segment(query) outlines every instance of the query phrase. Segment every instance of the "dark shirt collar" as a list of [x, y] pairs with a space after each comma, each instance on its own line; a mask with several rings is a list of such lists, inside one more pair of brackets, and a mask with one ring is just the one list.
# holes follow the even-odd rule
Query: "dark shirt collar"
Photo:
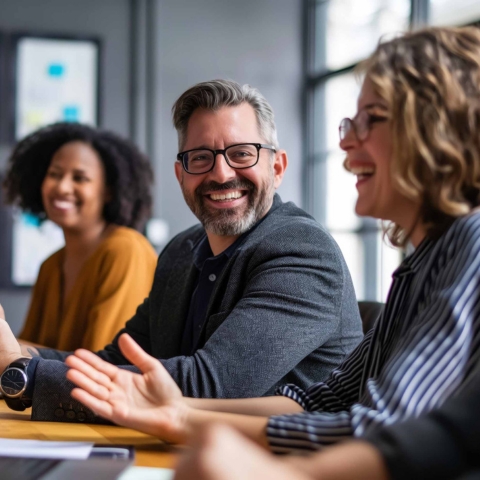
[[244, 240], [256, 227], [260, 222], [257, 222], [257, 224], [249, 230], [236, 239], [235, 242], [215, 257], [212, 251], [206, 233], [197, 241], [192, 250], [193, 252], [193, 262], [196, 267], [201, 270], [205, 261], [210, 258], [218, 258], [225, 257], [229, 259], [233, 254], [238, 247]]
[[421, 267], [428, 256], [432, 248], [435, 243], [436, 242], [426, 236], [419, 245], [415, 249], [412, 253], [405, 258], [401, 264], [393, 273], [394, 278], [403, 276], [404, 275], [417, 272]]
[[[205, 261], [209, 258], [214, 257], [206, 233], [205, 233], [192, 245], [193, 258], [193, 262], [196, 267], [201, 270]], [[270, 214], [272, 212], [282, 204], [282, 202], [278, 194], [275, 194], [274, 196], [272, 205], [270, 209], [252, 228], [245, 232], [231, 245], [216, 257], [226, 256], [228, 258], [230, 258], [239, 246]]]
[[192, 250], [193, 254], [193, 263], [200, 271], [202, 267], [205, 260], [213, 256], [213, 253], [210, 247], [206, 234], [203, 234], [200, 238], [194, 245]]

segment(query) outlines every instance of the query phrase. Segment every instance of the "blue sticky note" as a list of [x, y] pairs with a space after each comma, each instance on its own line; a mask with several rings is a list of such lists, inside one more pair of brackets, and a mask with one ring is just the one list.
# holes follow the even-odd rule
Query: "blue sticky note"
[[63, 108], [63, 117], [64, 121], [71, 122], [78, 122], [80, 118], [80, 110], [78, 106], [74, 105], [68, 105]]
[[65, 72], [65, 66], [59, 63], [53, 63], [48, 66], [48, 74], [49, 76], [59, 78], [63, 76]]
[[39, 227], [37, 226], [39, 226], [41, 222], [39, 217], [33, 214], [29, 213], [23, 213], [22, 216], [23, 223], [27, 226]]

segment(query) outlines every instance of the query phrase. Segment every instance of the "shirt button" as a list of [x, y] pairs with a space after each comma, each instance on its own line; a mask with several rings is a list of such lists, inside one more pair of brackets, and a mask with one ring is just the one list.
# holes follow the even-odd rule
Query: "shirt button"
[[214, 282], [216, 279], [216, 275], [214, 274], [210, 274], [209, 277], [208, 277], [211, 282]]

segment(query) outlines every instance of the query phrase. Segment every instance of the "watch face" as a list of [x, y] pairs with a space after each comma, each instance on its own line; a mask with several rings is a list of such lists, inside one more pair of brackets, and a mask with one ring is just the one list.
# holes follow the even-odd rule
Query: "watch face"
[[6, 370], [1, 377], [1, 388], [6, 396], [13, 397], [20, 396], [23, 392], [26, 386], [26, 382], [27, 380], [26, 375], [23, 370], [14, 367]]

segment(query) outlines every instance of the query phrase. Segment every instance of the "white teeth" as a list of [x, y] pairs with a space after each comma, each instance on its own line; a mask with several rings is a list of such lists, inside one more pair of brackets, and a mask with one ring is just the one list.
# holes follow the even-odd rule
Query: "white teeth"
[[225, 194], [210, 194], [210, 198], [213, 200], [225, 200], [236, 199], [242, 197], [242, 193], [239, 191], [232, 191], [234, 192], [229, 192]]
[[369, 167], [363, 166], [361, 167], [350, 167], [350, 172], [353, 174], [358, 176], [363, 175], [371, 175], [375, 172], [375, 168], [373, 167]]
[[54, 199], [53, 204], [56, 208], [63, 209], [67, 209], [72, 208], [74, 207], [74, 203], [69, 201], [55, 200]]

